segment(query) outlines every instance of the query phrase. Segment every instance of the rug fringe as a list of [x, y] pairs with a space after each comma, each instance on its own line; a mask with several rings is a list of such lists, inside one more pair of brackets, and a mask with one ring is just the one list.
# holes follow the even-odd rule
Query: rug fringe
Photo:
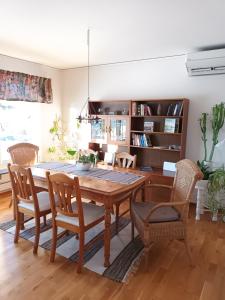
[[123, 283], [128, 284], [133, 276], [135, 275], [140, 265], [142, 258], [144, 254], [144, 250], [141, 250], [137, 257], [135, 259], [130, 267], [126, 273], [122, 281]]

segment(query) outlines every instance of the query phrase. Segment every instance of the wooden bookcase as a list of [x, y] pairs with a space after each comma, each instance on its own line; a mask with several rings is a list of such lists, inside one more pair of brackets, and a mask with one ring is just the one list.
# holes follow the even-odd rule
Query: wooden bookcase
[[103, 154], [108, 144], [114, 144], [118, 145], [118, 151], [126, 151], [133, 155], [137, 154], [137, 166], [149, 166], [158, 168], [162, 168], [164, 161], [176, 162], [185, 157], [189, 99], [150, 99], [148, 100], [98, 101], [89, 101], [89, 115], [98, 115], [100, 119], [97, 123], [93, 121], [91, 124], [92, 136], [90, 143], [90, 147], [96, 150], [101, 150]]

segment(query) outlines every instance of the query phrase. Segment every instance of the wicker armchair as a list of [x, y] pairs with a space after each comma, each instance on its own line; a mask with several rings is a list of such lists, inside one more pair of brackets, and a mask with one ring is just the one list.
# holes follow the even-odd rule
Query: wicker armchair
[[136, 196], [138, 191], [136, 191], [131, 203], [132, 234], [132, 240], [134, 237], [134, 224], [144, 244], [145, 259], [147, 268], [148, 262], [149, 251], [154, 242], [161, 240], [168, 239], [170, 240], [175, 239], [181, 240], [184, 242], [188, 256], [192, 265], [191, 254], [187, 240], [187, 221], [189, 209], [189, 202], [194, 188], [197, 181], [203, 178], [203, 176], [197, 165], [188, 159], [180, 160], [176, 165], [177, 169], [173, 186], [150, 184], [144, 187], [147, 188], [153, 188], [158, 187], [171, 189], [171, 198], [169, 202], [157, 203], [151, 201], [139, 202], [135, 201]]

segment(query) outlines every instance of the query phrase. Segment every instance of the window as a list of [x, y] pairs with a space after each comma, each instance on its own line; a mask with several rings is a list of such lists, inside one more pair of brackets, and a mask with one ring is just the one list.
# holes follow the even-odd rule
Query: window
[[8, 101], [0, 100], [0, 165], [6, 165], [9, 159], [9, 155], [6, 149], [11, 145], [21, 142], [28, 142], [36, 144], [40, 144], [40, 133], [39, 129], [40, 119], [40, 103], [33, 103], [17, 101]]

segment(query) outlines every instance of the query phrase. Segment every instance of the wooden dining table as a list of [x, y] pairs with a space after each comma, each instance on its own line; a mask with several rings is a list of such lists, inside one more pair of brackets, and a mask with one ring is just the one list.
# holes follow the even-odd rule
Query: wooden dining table
[[[107, 267], [110, 265], [110, 250], [111, 228], [111, 215], [113, 204], [120, 200], [123, 195], [127, 193], [131, 192], [143, 185], [149, 181], [149, 173], [140, 171], [135, 169], [127, 169], [115, 167], [107, 166], [99, 166], [102, 168], [121, 172], [132, 173], [142, 176], [137, 180], [130, 184], [125, 184], [97, 178], [86, 176], [79, 175], [79, 180], [81, 192], [82, 197], [94, 201], [104, 204], [105, 210], [105, 220], [104, 243], [104, 266]], [[32, 167], [32, 172], [34, 179], [35, 186], [38, 186], [43, 188], [47, 188], [46, 173], [47, 169]], [[71, 174], [66, 174], [72, 177], [75, 176]], [[56, 171], [49, 171], [52, 173], [56, 173]]]

